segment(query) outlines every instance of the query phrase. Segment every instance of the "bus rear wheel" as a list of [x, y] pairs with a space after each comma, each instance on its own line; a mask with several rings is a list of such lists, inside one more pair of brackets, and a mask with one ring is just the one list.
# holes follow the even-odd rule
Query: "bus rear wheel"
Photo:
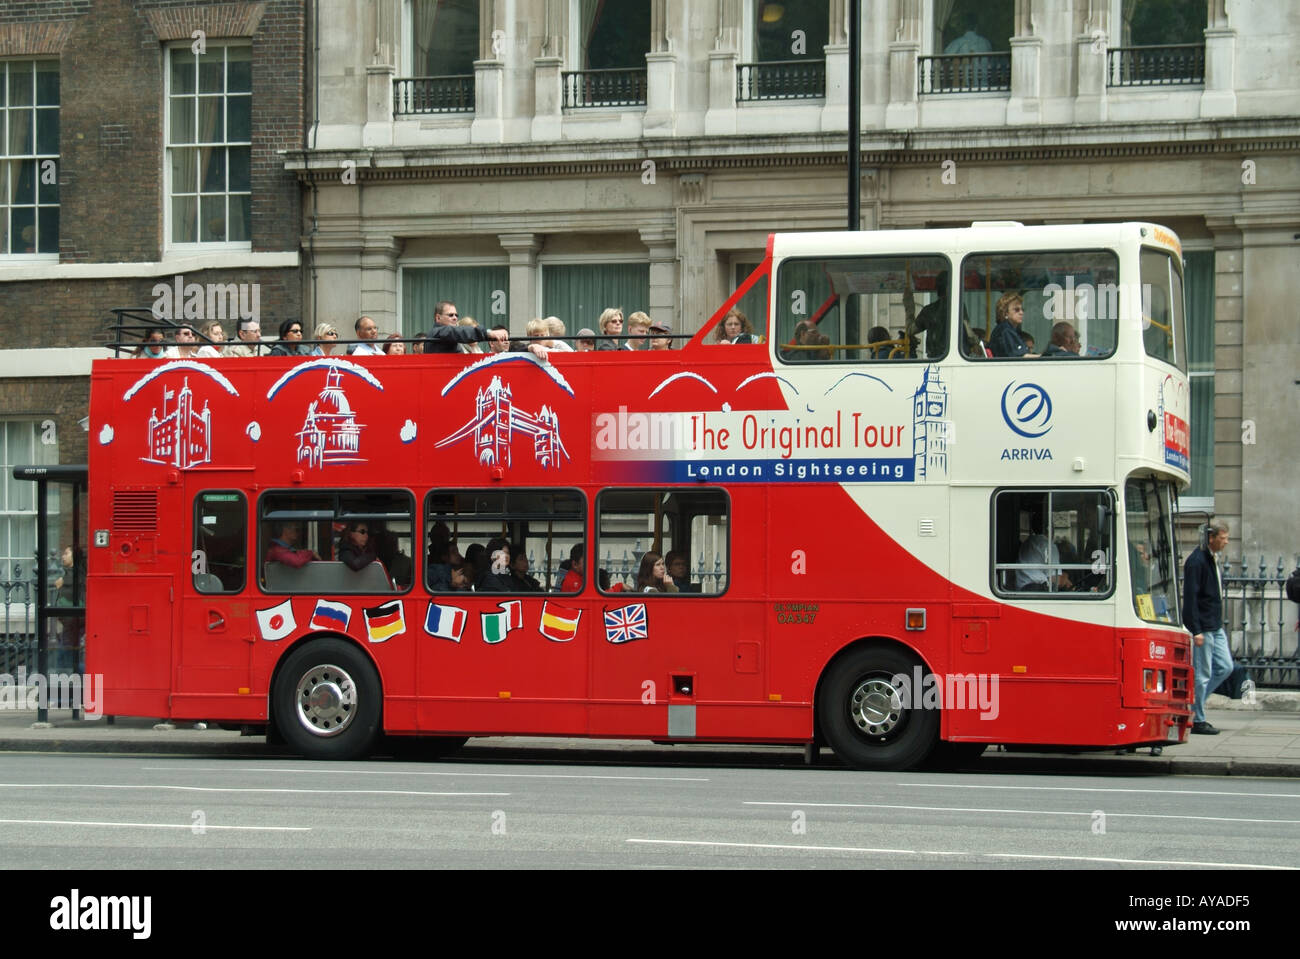
[[936, 745], [939, 726], [939, 710], [923, 708], [920, 690], [909, 690], [899, 679], [905, 678], [909, 687], [920, 663], [911, 656], [899, 650], [877, 647], [850, 651], [834, 663], [824, 680], [817, 704], [818, 719], [827, 742], [843, 762], [856, 768], [890, 770], [908, 769], [921, 763]]
[[371, 662], [352, 645], [339, 639], [323, 638], [308, 643], [294, 650], [281, 667], [273, 694], [275, 722], [286, 744], [309, 759], [347, 760], [361, 758], [369, 753], [378, 735], [381, 711], [379, 678]]

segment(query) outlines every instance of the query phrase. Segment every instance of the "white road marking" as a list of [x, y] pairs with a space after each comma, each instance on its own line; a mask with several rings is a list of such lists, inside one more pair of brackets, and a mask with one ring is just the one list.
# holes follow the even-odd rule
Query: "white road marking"
[[1145, 789], [1122, 787], [1029, 786], [926, 783], [922, 782], [900, 782], [893, 785], [916, 788], [1006, 790], [1121, 793], [1150, 794], [1173, 796], [1226, 796], [1238, 798], [1275, 798], [1300, 799], [1300, 793], [1251, 793], [1231, 791]]
[[707, 777], [668, 777], [619, 775], [563, 774], [448, 772], [440, 771], [360, 770], [338, 770], [333, 768], [307, 769], [292, 768], [232, 767], [174, 767], [141, 767], [142, 771], [233, 772], [255, 772], [336, 775], [423, 776], [454, 777], [562, 779], [593, 780], [618, 780], [668, 782], [712, 782]]
[[205, 824], [197, 828], [195, 824], [143, 823], [92, 821], [38, 820], [0, 819], [0, 824], [92, 826], [108, 827], [176, 829], [204, 832], [211, 830], [238, 831], [287, 831], [294, 832], [311, 831], [312, 827], [251, 826], [219, 825]]
[[1231, 868], [1242, 869], [1291, 870], [1295, 867], [1269, 865], [1217, 862], [1124, 859], [1117, 858], [1005, 853], [985, 853], [958, 851], [897, 849], [864, 847], [729, 842], [630, 838], [626, 843], [725, 848], [786, 850], [805, 852], [849, 852], [922, 856], [968, 856], [974, 858], [996, 859], [1015, 858], [1042, 860], [1164, 866], [1195, 866], [1223, 869]]
[[[941, 807], [906, 805], [855, 803], [807, 803], [785, 802], [745, 801], [743, 805], [774, 806], [786, 806], [802, 808], [860, 808], [950, 812], [993, 813], [1023, 815], [1076, 816], [1093, 817], [1094, 811], [1056, 811], [970, 807]], [[1251, 819], [1220, 817], [1160, 814], [1114, 813], [1107, 811], [1106, 818], [1140, 818], [1205, 821], [1235, 823], [1281, 824], [1300, 825], [1300, 820]]]
[[79, 789], [161, 790], [168, 791], [226, 793], [333, 795], [402, 795], [432, 797], [505, 797], [512, 794], [501, 792], [436, 792], [401, 790], [361, 790], [213, 787], [172, 785], [69, 783], [41, 784], [0, 783], [0, 789], [47, 788], [65, 789], [70, 786]]

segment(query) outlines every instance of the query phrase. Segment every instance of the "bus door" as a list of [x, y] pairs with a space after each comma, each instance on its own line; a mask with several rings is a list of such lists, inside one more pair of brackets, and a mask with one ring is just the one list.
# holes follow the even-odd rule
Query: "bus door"
[[[743, 597], [734, 580], [742, 549], [751, 557], [762, 556], [764, 494], [760, 487], [605, 490], [596, 499], [595, 554], [588, 567], [591, 593], [600, 600], [589, 604], [593, 617], [591, 734], [596, 735], [635, 735], [658, 739], [735, 738], [738, 727], [761, 739], [764, 731], [753, 715], [765, 700], [761, 605]], [[753, 542], [739, 542], [742, 530]]]
[[[181, 609], [176, 698], [177, 714], [194, 713], [198, 718], [213, 713], [212, 706], [197, 702], [202, 697], [250, 696], [251, 668], [255, 645], [254, 616], [246, 591], [248, 587], [249, 502], [243, 490], [193, 486], [185, 514], [189, 548], [185, 572], [180, 578]], [[218, 714], [233, 716], [228, 707]]]

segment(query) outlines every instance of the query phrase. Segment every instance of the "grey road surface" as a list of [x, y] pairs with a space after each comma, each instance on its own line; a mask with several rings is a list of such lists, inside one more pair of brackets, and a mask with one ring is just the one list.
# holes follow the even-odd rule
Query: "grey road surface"
[[1108, 777], [989, 774], [864, 773], [832, 768], [500, 764], [483, 762], [327, 764], [285, 759], [116, 757], [9, 754], [0, 765], [0, 867], [53, 869], [314, 869], [326, 854], [333, 868], [607, 868], [1140, 869], [1285, 869], [1300, 864], [1300, 782], [1213, 777]]

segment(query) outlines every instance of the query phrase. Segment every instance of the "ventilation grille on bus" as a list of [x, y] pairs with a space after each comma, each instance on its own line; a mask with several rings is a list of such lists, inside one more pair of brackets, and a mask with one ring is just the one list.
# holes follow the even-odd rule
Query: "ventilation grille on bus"
[[113, 530], [121, 532], [155, 532], [158, 526], [157, 505], [157, 491], [115, 491], [113, 495]]

